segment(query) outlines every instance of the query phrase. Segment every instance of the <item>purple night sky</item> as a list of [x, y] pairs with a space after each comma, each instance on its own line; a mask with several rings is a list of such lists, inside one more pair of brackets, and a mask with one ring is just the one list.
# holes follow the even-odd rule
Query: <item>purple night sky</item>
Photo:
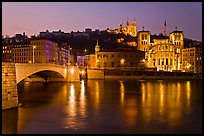
[[78, 31], [83, 31], [87, 28], [103, 30], [108, 29], [106, 28], [114, 29], [118, 28], [120, 23], [126, 24], [127, 18], [132, 23], [135, 19], [137, 23], [137, 31], [142, 30], [142, 27], [149, 30], [152, 34], [156, 34], [163, 33], [163, 26], [166, 18], [167, 22], [167, 35], [174, 30], [177, 25], [178, 30], [184, 31], [184, 38], [190, 38], [194, 40], [202, 41], [202, 2], [134, 2], [2, 2], [2, 35], [4, 36], [8, 35], [13, 36], [18, 33], [22, 33], [24, 32], [29, 36], [34, 35], [32, 34], [38, 35], [40, 32], [48, 30], [51, 31], [57, 31], [60, 29], [64, 32]]

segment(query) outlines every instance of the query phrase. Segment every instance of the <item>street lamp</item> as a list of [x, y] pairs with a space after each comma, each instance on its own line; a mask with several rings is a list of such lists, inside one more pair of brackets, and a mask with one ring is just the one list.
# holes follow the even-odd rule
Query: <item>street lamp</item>
[[124, 58], [123, 60], [122, 58], [120, 61], [121, 64], [124, 64], [125, 62]]
[[33, 46], [33, 64], [34, 62], [34, 50], [36, 47], [37, 46]]

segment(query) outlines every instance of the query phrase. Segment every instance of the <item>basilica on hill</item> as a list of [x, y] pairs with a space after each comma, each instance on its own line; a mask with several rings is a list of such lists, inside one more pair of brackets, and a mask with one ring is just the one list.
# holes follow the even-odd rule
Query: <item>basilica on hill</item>
[[123, 23], [121, 23], [119, 28], [114, 30], [112, 30], [108, 29], [107, 32], [118, 34], [118, 33], [122, 33], [126, 35], [130, 35], [131, 36], [136, 37], [137, 33], [136, 28], [136, 21], [135, 21], [131, 24], [128, 20], [126, 23], [126, 26], [123, 25]]

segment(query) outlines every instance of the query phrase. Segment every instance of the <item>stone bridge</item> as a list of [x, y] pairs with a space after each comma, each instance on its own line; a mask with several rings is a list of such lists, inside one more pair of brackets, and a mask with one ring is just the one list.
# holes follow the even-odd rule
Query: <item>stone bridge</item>
[[50, 76], [56, 73], [65, 79], [64, 80], [64, 81], [69, 82], [76, 82], [80, 81], [79, 68], [76, 66], [69, 66], [69, 67], [53, 64], [33, 63], [35, 64], [23, 63], [16, 63], [2, 62], [2, 109], [6, 109], [19, 106], [18, 105], [18, 97], [17, 84], [24, 79], [27, 78], [27, 77], [39, 72], [47, 71], [49, 71], [45, 73], [49, 73], [48, 76]]
[[33, 64], [19, 63], [15, 63], [16, 75], [16, 80], [17, 84], [24, 79], [29, 76], [34, 74], [38, 72], [45, 71], [51, 71], [59, 73], [63, 78], [69, 82], [76, 81], [80, 80], [79, 79], [79, 69], [78, 71], [77, 67], [68, 67], [60, 65], [52, 64], [45, 64], [39, 63]]

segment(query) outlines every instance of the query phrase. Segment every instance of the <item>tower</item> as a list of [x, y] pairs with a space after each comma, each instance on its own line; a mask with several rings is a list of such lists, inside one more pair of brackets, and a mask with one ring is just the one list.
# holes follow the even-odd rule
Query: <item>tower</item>
[[98, 39], [95, 47], [95, 52], [96, 54], [99, 50], [100, 52], [100, 46], [98, 44]]
[[165, 19], [164, 28], [164, 36], [166, 36], [166, 21]]
[[132, 25], [132, 27], [133, 31], [132, 29], [133, 33], [133, 35], [135, 38], [137, 34], [136, 23], [136, 22], [135, 19]]
[[184, 47], [184, 36], [183, 31], [178, 31], [177, 28], [176, 26], [175, 31], [171, 32], [170, 35], [170, 43], [172, 43], [174, 47], [174, 53], [176, 58], [175, 63], [176, 63], [175, 68], [177, 70], [181, 70], [182, 58], [182, 50]]
[[100, 46], [98, 45], [98, 41], [97, 39], [97, 43], [95, 47], [95, 65], [97, 69], [98, 65], [98, 61], [99, 63], [98, 56], [98, 51], [100, 51]]

